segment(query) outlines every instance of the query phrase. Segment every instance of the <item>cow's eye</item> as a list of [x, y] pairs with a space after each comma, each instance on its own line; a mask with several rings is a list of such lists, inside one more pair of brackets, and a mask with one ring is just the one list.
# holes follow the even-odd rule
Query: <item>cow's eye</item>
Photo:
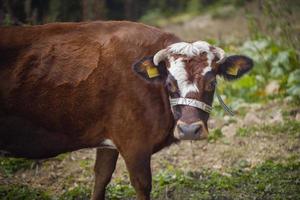
[[167, 86], [169, 91], [174, 93], [175, 91], [176, 93], [177, 89], [176, 85], [172, 82], [171, 81], [167, 83]]

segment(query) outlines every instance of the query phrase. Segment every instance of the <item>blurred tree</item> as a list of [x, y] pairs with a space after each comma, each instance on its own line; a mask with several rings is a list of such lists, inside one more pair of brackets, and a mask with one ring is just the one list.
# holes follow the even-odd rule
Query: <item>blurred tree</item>
[[[249, 1], [251, 0], [158, 0], [82, 0], [0, 0], [0, 24], [40, 24], [57, 21], [80, 21], [104, 19], [111, 19], [118, 20], [125, 19], [134, 21], [139, 20], [142, 16], [149, 15], [154, 19], [153, 16], [166, 17], [172, 16], [176, 14], [186, 12], [197, 13], [201, 10], [218, 3], [223, 5], [228, 4], [234, 4]], [[255, 0], [259, 2], [263, 0]]]
[[82, 20], [90, 20], [105, 19], [106, 15], [106, 1], [104, 0], [82, 0]]

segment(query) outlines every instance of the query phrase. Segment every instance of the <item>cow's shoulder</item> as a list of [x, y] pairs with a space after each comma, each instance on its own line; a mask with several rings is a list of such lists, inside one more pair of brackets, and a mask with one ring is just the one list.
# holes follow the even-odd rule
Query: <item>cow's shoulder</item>
[[17, 60], [16, 67], [14, 72], [21, 82], [27, 81], [32, 83], [38, 81], [42, 81], [50, 84], [55, 87], [64, 84], [76, 86], [88, 78], [97, 67], [104, 67], [111, 64], [112, 61], [124, 62], [128, 61], [132, 62], [137, 58], [146, 55], [152, 54], [158, 50], [179, 39], [172, 34], [163, 31], [157, 28], [138, 23], [122, 21], [81, 23], [58, 23], [28, 28], [25, 34], [30, 34], [35, 35], [34, 40], [24, 48]]

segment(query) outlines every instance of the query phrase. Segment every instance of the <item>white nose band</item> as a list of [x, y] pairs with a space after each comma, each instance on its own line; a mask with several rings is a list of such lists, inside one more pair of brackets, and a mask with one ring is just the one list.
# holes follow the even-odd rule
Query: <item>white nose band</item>
[[185, 105], [195, 107], [200, 109], [208, 113], [210, 113], [212, 109], [212, 107], [208, 105], [203, 102], [202, 102], [194, 99], [179, 97], [181, 98], [170, 98], [170, 103], [171, 107], [179, 105]]

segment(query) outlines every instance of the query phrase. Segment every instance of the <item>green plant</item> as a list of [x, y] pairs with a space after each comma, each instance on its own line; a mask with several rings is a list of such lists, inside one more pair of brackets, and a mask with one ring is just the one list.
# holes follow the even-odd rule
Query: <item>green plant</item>
[[240, 127], [240, 129], [239, 127], [236, 133], [236, 136], [242, 137], [246, 137], [250, 135], [253, 131], [256, 131], [252, 128], [244, 128]]
[[265, 124], [249, 127], [239, 128], [237, 131], [236, 135], [242, 137], [249, 136], [253, 133], [258, 131], [261, 132], [268, 134], [284, 134], [288, 136], [296, 137], [300, 137], [300, 123], [299, 121], [291, 120], [287, 120], [281, 123], [271, 124]]
[[51, 197], [44, 191], [37, 189], [31, 188], [27, 186], [23, 185], [0, 185], [0, 199], [3, 200], [51, 200]]
[[59, 198], [59, 200], [86, 200], [90, 199], [91, 190], [90, 188], [86, 186], [80, 185], [81, 186], [77, 186], [74, 188], [69, 190], [62, 194]]
[[208, 141], [210, 142], [214, 142], [220, 138], [224, 137], [223, 136], [221, 129], [216, 129], [212, 131], [211, 131], [208, 136]]
[[121, 179], [119, 179], [115, 181], [115, 183], [109, 185], [109, 186], [107, 189], [107, 196], [108, 198], [113, 200], [129, 198], [134, 196], [135, 194], [135, 192], [133, 188], [128, 181], [125, 181]]
[[24, 169], [29, 169], [32, 165], [35, 162], [32, 160], [30, 160], [18, 158], [0, 158], [0, 171], [1, 171], [6, 175], [10, 175], [14, 173], [19, 170]]

